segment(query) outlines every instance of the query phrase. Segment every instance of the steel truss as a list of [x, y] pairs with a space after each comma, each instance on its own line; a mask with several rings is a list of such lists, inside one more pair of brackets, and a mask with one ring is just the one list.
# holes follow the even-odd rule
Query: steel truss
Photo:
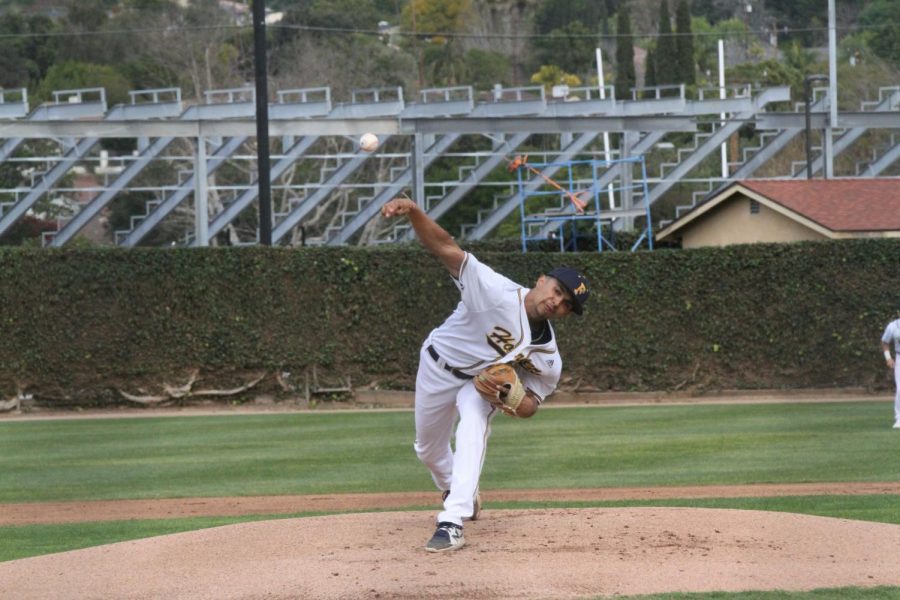
[[[633, 90], [631, 100], [615, 100], [615, 89], [575, 88], [563, 98], [547, 98], [542, 87], [496, 88], [486, 96], [478, 96], [470, 86], [422, 90], [414, 102], [406, 102], [402, 88], [371, 88], [352, 91], [350, 102], [335, 104], [328, 87], [280, 91], [269, 109], [273, 164], [269, 178], [280, 201], [273, 212], [273, 242], [281, 244], [372, 244], [408, 240], [413, 236], [407, 226], [380, 222], [379, 209], [391, 197], [407, 191], [436, 219], [449, 219], [457, 212], [475, 216], [459, 225], [459, 236], [482, 240], [507, 219], [516, 219], [519, 193], [505, 166], [517, 154], [527, 153], [543, 167], [521, 181], [526, 194], [537, 189], [563, 165], [579, 160], [602, 161], [609, 166], [589, 182], [593, 194], [621, 180], [621, 190], [632, 190], [633, 164], [623, 159], [640, 156], [651, 170], [646, 191], [626, 192], [605, 214], [618, 229], [629, 229], [677, 184], [690, 185], [696, 203], [730, 181], [755, 177], [806, 177], [806, 164], [791, 142], [806, 134], [803, 106], [791, 105], [788, 87], [753, 90], [746, 86], [730, 87], [723, 99], [716, 90], [701, 90], [698, 99], [687, 99], [684, 86]], [[0, 90], [0, 160], [28, 177], [27, 184], [0, 190], [0, 237], [27, 214], [47, 216], [55, 206], [58, 228], [43, 237], [47, 247], [69, 244], [128, 193], [144, 199], [144, 206], [130, 209], [127, 229], [110, 232], [108, 243], [123, 246], [146, 244], [150, 232], [167, 231], [161, 238], [169, 245], [255, 244], [259, 238], [256, 228], [255, 101], [253, 88], [208, 91], [202, 103], [186, 104], [177, 88], [132, 91], [129, 103], [108, 108], [103, 88], [54, 91], [52, 101], [30, 109], [26, 90]], [[863, 105], [860, 111], [839, 113], [837, 127], [830, 124], [827, 88], [817, 89], [811, 117], [815, 137], [813, 171], [843, 177], [898, 176], [900, 87], [879, 89], [878, 100]], [[722, 178], [717, 165], [720, 148], [750, 126], [757, 132], [727, 164], [729, 175]], [[134, 152], [110, 156], [103, 143], [112, 138], [132, 139]], [[371, 155], [357, 148], [356, 141], [364, 131], [378, 134], [381, 147]], [[546, 222], [529, 236], [549, 236], [557, 224]], [[95, 183], [86, 187], [71, 182], [74, 173], [92, 177]], [[613, 134], [612, 149], [598, 143], [603, 132]], [[90, 198], [80, 202], [58, 202], [79, 193]], [[780, 164], [790, 164], [790, 172], [772, 172]], [[859, 147], [876, 149], [862, 157]]]

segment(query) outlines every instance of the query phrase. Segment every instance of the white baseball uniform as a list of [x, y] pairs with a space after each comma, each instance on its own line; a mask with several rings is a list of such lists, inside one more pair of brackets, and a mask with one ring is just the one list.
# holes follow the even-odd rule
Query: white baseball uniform
[[[513, 363], [524, 385], [542, 401], [556, 389], [562, 365], [552, 327], [548, 320], [539, 331], [532, 331], [524, 306], [524, 298], [528, 290], [492, 270], [467, 252], [461, 267], [459, 278], [454, 280], [461, 293], [461, 302], [444, 323], [432, 331], [422, 346], [415, 393], [416, 454], [430, 470], [435, 483], [440, 490], [451, 490], [436, 521], [454, 523], [461, 526], [463, 519], [472, 516], [492, 420], [496, 409], [479, 395], [471, 378], [489, 364], [500, 362]], [[459, 423], [456, 429], [454, 451], [451, 447], [451, 435], [458, 416]]]
[[893, 342], [894, 350], [894, 373], [896, 390], [894, 407], [895, 415], [895, 422], [900, 423], [900, 318], [891, 322], [887, 325], [881, 340], [884, 344], [891, 345]]

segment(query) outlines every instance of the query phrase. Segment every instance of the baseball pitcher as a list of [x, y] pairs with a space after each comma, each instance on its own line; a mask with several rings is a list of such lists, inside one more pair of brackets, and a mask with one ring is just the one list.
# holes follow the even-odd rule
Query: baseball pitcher
[[[443, 510], [437, 514], [437, 528], [425, 547], [428, 552], [455, 550], [464, 546], [463, 519], [477, 520], [480, 509], [479, 483], [492, 418], [499, 412], [523, 419], [533, 416], [544, 399], [555, 390], [563, 367], [550, 321], [573, 313], [580, 314], [589, 294], [587, 278], [574, 269], [562, 267], [540, 276], [532, 289], [525, 288], [492, 270], [465, 251], [411, 199], [397, 197], [382, 206], [382, 216], [389, 218], [405, 215], [423, 246], [444, 264], [460, 292], [461, 300], [452, 314], [428, 336], [421, 347], [415, 394], [415, 451], [442, 492]], [[457, 421], [454, 447], [450, 441]]]

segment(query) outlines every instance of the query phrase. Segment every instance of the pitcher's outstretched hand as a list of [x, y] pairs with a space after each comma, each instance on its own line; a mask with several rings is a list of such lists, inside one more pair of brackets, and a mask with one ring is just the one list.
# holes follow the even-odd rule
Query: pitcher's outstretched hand
[[397, 197], [384, 204], [381, 209], [381, 213], [383, 216], [388, 218], [407, 214], [416, 208], [416, 204], [411, 199], [403, 197]]

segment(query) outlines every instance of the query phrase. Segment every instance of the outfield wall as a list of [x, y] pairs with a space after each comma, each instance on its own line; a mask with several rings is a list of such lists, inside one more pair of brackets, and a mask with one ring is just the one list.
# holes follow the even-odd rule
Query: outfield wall
[[[249, 391], [296, 396], [314, 365], [321, 387], [350, 378], [356, 388], [412, 389], [421, 340], [454, 308], [459, 293], [439, 263], [415, 245], [407, 247], [354, 248], [42, 249], [0, 248], [0, 399], [30, 394], [41, 404], [104, 404], [126, 402], [120, 390], [142, 397], [170, 396], [184, 401], [199, 391], [234, 391], [261, 377]], [[520, 253], [477, 250], [478, 258], [525, 285], [555, 265], [566, 264], [584, 269], [592, 282], [592, 295], [584, 316], [565, 319], [556, 326], [565, 363], [562, 389], [601, 392], [731, 389], [861, 388], [883, 392], [892, 385], [878, 345], [883, 328], [900, 310], [897, 288], [900, 240], [850, 240], [845, 241], [640, 252]]]

